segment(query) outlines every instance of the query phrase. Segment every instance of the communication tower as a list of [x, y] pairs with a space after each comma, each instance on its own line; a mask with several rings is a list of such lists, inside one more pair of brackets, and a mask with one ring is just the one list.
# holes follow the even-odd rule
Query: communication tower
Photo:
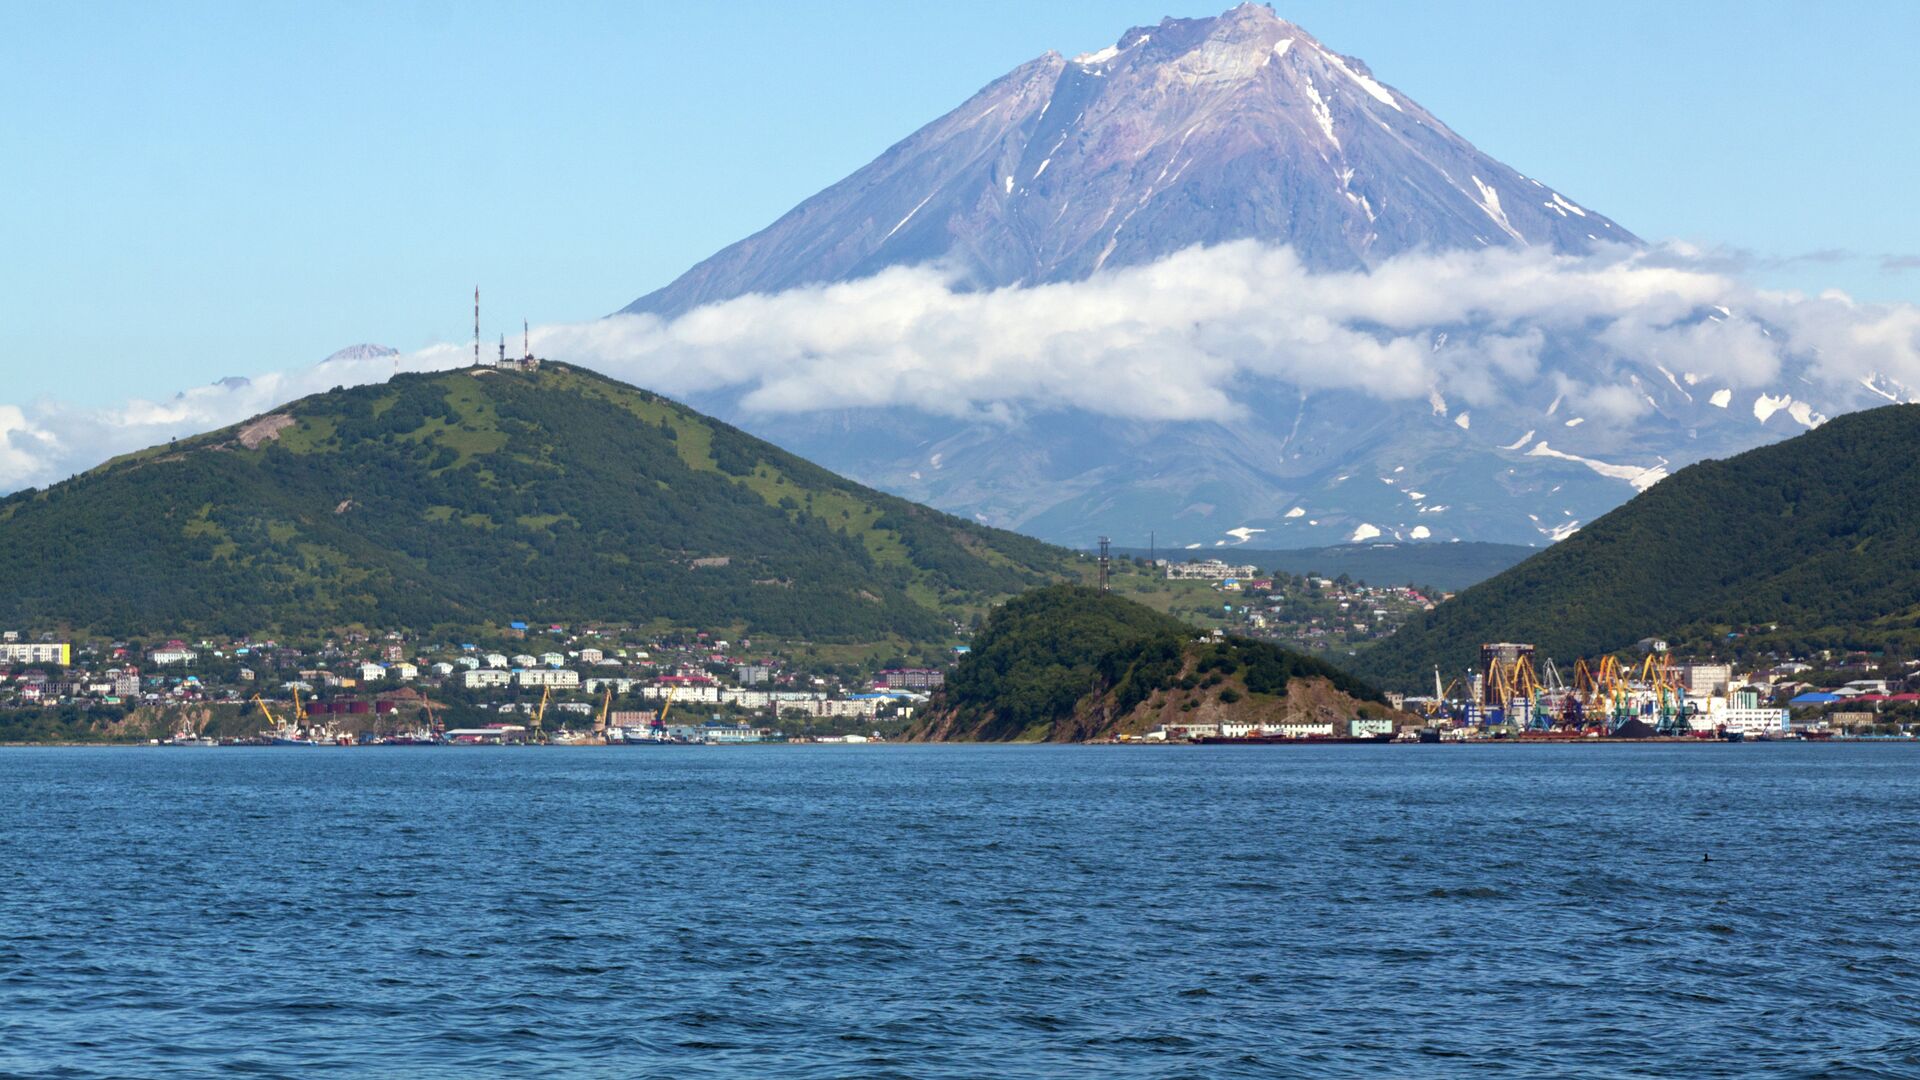
[[1098, 538], [1099, 546], [1098, 566], [1099, 570], [1099, 587], [1102, 592], [1108, 591], [1109, 584], [1111, 560], [1110, 553], [1110, 538], [1103, 535]]

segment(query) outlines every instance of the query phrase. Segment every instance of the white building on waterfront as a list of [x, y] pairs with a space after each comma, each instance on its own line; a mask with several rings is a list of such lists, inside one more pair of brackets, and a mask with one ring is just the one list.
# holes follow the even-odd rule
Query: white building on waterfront
[[1700, 702], [1695, 702], [1696, 710], [1688, 719], [1693, 730], [1712, 731], [1723, 730], [1745, 736], [1786, 734], [1790, 722], [1787, 708], [1763, 706], [1758, 691], [1740, 690], [1725, 696], [1716, 696], [1705, 699], [1705, 709], [1698, 708]]

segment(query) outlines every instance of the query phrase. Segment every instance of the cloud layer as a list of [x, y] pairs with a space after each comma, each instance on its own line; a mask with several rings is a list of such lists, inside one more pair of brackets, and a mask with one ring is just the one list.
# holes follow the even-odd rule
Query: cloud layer
[[[535, 350], [677, 396], [731, 389], [749, 411], [782, 412], [872, 406], [995, 419], [1065, 408], [1150, 420], [1240, 419], [1246, 391], [1266, 385], [1357, 391], [1388, 401], [1432, 397], [1487, 406], [1540, 379], [1599, 420], [1630, 420], [1649, 406], [1614, 375], [1614, 365], [1652, 365], [1693, 375], [1704, 385], [1767, 392], [1790, 368], [1803, 401], [1825, 385], [1856, 388], [1869, 377], [1920, 387], [1920, 307], [1859, 304], [1836, 292], [1814, 297], [1755, 289], [1702, 253], [1675, 247], [1565, 257], [1534, 249], [1409, 255], [1367, 272], [1309, 273], [1291, 251], [1246, 242], [1184, 251], [1150, 265], [1105, 272], [1083, 282], [977, 292], [958, 291], [938, 266], [893, 269], [860, 281], [743, 297], [669, 319], [640, 315], [535, 329]], [[186, 391], [172, 400], [84, 410], [55, 402], [0, 406], [0, 490], [48, 483], [122, 452], [236, 422], [307, 393], [470, 362], [465, 345], [443, 345], [396, 358], [339, 361]], [[1575, 372], [1561, 362], [1570, 349], [1582, 357]]]

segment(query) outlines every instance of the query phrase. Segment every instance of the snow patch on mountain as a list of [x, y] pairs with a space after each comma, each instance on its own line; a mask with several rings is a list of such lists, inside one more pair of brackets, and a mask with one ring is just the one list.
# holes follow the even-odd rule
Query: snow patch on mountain
[[[917, 204], [888, 231], [883, 240], [890, 238], [911, 220], [938, 192], [931, 192]], [[1008, 190], [1011, 191], [1011, 178], [1008, 178]]]
[[1763, 424], [1778, 412], [1785, 411], [1792, 420], [1810, 429], [1816, 427], [1825, 422], [1826, 417], [1814, 412], [1810, 403], [1794, 399], [1791, 395], [1774, 396], [1763, 393], [1756, 398], [1753, 408], [1754, 417]]
[[1528, 456], [1549, 457], [1570, 461], [1583, 465], [1601, 475], [1626, 481], [1637, 490], [1643, 491], [1653, 486], [1667, 475], [1665, 463], [1649, 467], [1612, 464], [1552, 449], [1544, 439], [1528, 451]]
[[1563, 197], [1555, 191], [1552, 196], [1552, 202], [1559, 210], [1581, 217], [1586, 217], [1586, 211]]
[[1524, 237], [1515, 229], [1501, 205], [1500, 197], [1498, 191], [1484, 182], [1476, 175], [1471, 177], [1480, 194], [1479, 204], [1481, 208], [1502, 230], [1515, 239], [1524, 241]]
[[1316, 49], [1333, 66], [1362, 88], [1367, 94], [1398, 111], [1405, 112], [1388, 90], [1376, 81], [1350, 67], [1343, 58], [1322, 48]]
[[1542, 526], [1539, 531], [1553, 542], [1564, 540], [1578, 531], [1580, 526], [1579, 521], [1570, 521], [1557, 526], [1549, 527]]
[[1337, 149], [1341, 146], [1335, 132], [1330, 107], [1310, 77], [1303, 77], [1304, 89], [1312, 105], [1312, 115], [1325, 137]]

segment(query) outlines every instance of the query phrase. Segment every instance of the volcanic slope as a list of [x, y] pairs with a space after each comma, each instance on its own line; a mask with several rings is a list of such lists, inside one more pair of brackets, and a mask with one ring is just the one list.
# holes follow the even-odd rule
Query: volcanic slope
[[1378, 81], [1363, 61], [1336, 53], [1265, 6], [1247, 3], [1215, 17], [1175, 19], [1127, 30], [1112, 46], [1069, 59], [1051, 51], [1016, 68], [841, 181], [806, 200], [764, 230], [718, 253], [624, 310], [671, 315], [717, 300], [872, 275], [885, 267], [940, 261], [977, 288], [1081, 279], [1098, 270], [1150, 262], [1191, 245], [1249, 239], [1293, 246], [1311, 267], [1359, 269], [1391, 255], [1426, 249], [1538, 246], [1581, 253], [1602, 242], [1638, 244], [1621, 226], [1479, 151], [1405, 94]]
[[1645, 637], [1663, 638], [1679, 651], [1744, 655], [1779, 649], [1798, 653], [1821, 648], [1920, 649], [1920, 405], [1893, 405], [1843, 416], [1796, 438], [1723, 460], [1698, 463], [1673, 475], [1571, 537], [1414, 620], [1355, 662], [1357, 670], [1392, 687], [1430, 686], [1435, 665], [1451, 674], [1474, 664], [1482, 641], [1526, 641], [1561, 662], [1629, 648]]
[[296, 632], [355, 625], [387, 629], [502, 625], [512, 620], [656, 623], [838, 641], [946, 641], [954, 619], [1033, 584], [1070, 574], [1076, 556], [1033, 540], [967, 522], [855, 484], [672, 401], [577, 368], [550, 364], [535, 373], [485, 368], [397, 376], [387, 383], [320, 393], [233, 427], [122, 457], [66, 482], [0, 499], [0, 565], [12, 568], [0, 597], [0, 624], [112, 634]]
[[[695, 396], [692, 403], [862, 482], [980, 521], [1075, 546], [1096, 535], [1206, 546], [1255, 530], [1275, 549], [1379, 541], [1478, 540], [1535, 545], [1561, 540], [1680, 466], [1778, 440], [1836, 414], [1920, 394], [1879, 372], [1836, 381], [1809, 370], [1810, 349], [1788, 328], [1699, 297], [1613, 324], [1538, 313], [1515, 319], [1472, 306], [1435, 312], [1432, 325], [1343, 321], [1354, 334], [1434, 357], [1435, 373], [1424, 388], [1345, 378], [1339, 349], [1306, 344], [1322, 337], [1319, 319], [1180, 343], [1212, 355], [1246, 348], [1249, 377], [1231, 383], [1232, 408], [1169, 418], [1152, 409], [1071, 407], [1044, 393], [931, 407], [909, 380], [829, 355], [818, 378], [760, 373]], [[772, 223], [627, 306], [629, 316], [671, 318], [730, 300], [743, 306], [695, 320], [762, 318], [762, 297], [793, 289], [781, 310], [827, 302], [828, 287], [911, 266], [935, 266], [956, 291], [984, 293], [1153, 274], [1152, 266], [1238, 266], [1228, 251], [1268, 253], [1267, 275], [1297, 264], [1328, 290], [1367, 294], [1366, 276], [1387, 267], [1448, 279], [1448, 265], [1490, 258], [1633, 260], [1641, 241], [1571, 193], [1488, 156], [1399, 88], [1262, 5], [1245, 4], [1210, 18], [1172, 18], [1126, 30], [1108, 46], [1070, 58], [1050, 51], [1023, 64]], [[1035, 331], [1035, 368], [1076, 364], [1086, 335], [1042, 332]], [[1782, 352], [1778, 375], [1715, 361], [1724, 349]], [[1114, 367], [1152, 360], [1113, 345]]]

